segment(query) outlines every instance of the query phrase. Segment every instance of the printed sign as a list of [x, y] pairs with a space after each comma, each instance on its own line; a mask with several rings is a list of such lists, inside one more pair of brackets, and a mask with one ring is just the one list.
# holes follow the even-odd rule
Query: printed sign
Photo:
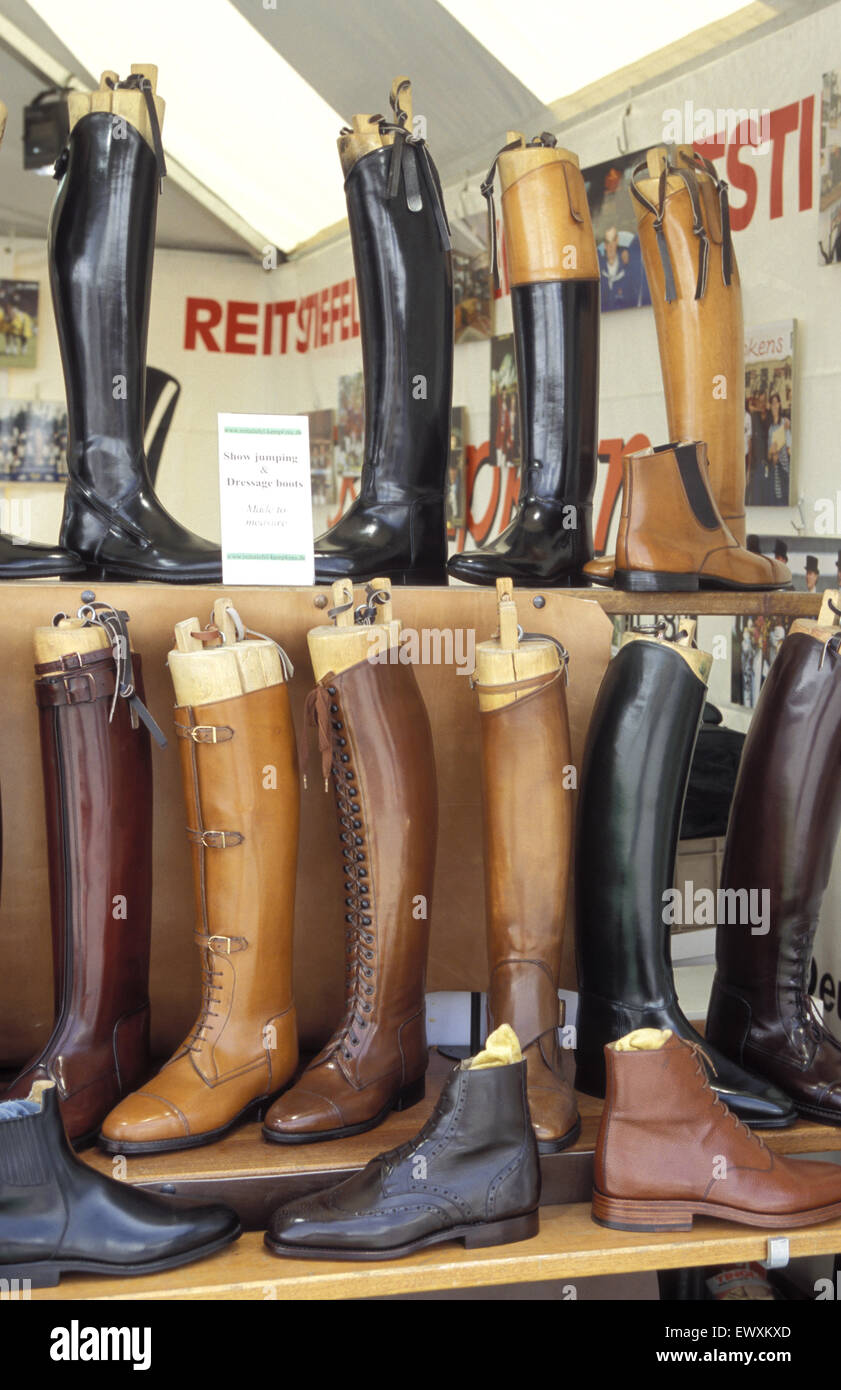
[[308, 420], [306, 416], [218, 414], [223, 580], [225, 584], [309, 585], [314, 582], [313, 528], [312, 520]]

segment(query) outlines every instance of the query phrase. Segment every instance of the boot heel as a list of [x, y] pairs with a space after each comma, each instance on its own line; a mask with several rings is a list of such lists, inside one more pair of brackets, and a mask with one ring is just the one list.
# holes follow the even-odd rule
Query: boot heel
[[618, 590], [634, 592], [695, 592], [700, 589], [698, 573], [678, 574], [663, 572], [654, 572], [623, 570], [615, 569], [614, 585]]
[[402, 1088], [398, 1095], [393, 1107], [394, 1111], [402, 1111], [410, 1108], [425, 1098], [425, 1076]]
[[60, 1270], [57, 1265], [36, 1262], [11, 1266], [0, 1266], [0, 1285], [5, 1299], [12, 1301], [18, 1300], [25, 1301], [28, 1297], [29, 1288], [44, 1288], [57, 1286], [60, 1281]]
[[536, 1209], [526, 1215], [478, 1225], [464, 1234], [463, 1243], [466, 1249], [480, 1248], [518, 1242], [529, 1239], [539, 1233], [539, 1213]]
[[655, 1200], [647, 1201], [606, 1197], [594, 1188], [592, 1202], [592, 1218], [599, 1225], [615, 1230], [649, 1232], [691, 1232], [693, 1221], [692, 1212], [687, 1213], [682, 1203]]

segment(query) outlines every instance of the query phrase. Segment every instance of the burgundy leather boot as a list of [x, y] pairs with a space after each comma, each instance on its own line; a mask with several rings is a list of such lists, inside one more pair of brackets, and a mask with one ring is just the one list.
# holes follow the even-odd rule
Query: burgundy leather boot
[[752, 896], [757, 925], [732, 923], [717, 926], [716, 971], [707, 1023], [707, 1039], [729, 1058], [773, 1082], [794, 1101], [799, 1113], [825, 1122], [841, 1123], [841, 1043], [822, 1025], [809, 998], [807, 984], [812, 948], [841, 821], [841, 785], [838, 774], [841, 749], [841, 629], [821, 627], [811, 621], [795, 621], [763, 686], [743, 751], [728, 827], [720, 887]]
[[[46, 810], [56, 1016], [50, 1038], [10, 1087], [5, 1098], [26, 1098], [36, 1081], [55, 1082], [68, 1138], [78, 1144], [93, 1138], [107, 1113], [149, 1074], [149, 978], [152, 866], [152, 776], [149, 733], [137, 716], [145, 711], [139, 658], [134, 654], [118, 668], [110, 646], [64, 656], [57, 662], [36, 667], [35, 691], [39, 714]], [[115, 698], [116, 687], [132, 693]]]

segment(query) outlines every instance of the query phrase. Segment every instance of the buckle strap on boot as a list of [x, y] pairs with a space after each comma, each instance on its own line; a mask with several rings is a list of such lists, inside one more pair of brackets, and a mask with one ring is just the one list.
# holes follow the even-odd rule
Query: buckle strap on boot
[[215, 933], [209, 936], [199, 933], [194, 933], [194, 940], [202, 947], [216, 954], [228, 955], [248, 949], [248, 940], [242, 936], [231, 937]]
[[167, 173], [160, 125], [151, 82], [149, 78], [142, 74], [132, 74], [125, 79], [116, 81], [106, 77], [106, 85], [112, 90], [138, 90], [143, 94], [149, 118], [153, 147], [157, 164], [160, 184]]
[[234, 736], [234, 730], [229, 726], [219, 726], [203, 724], [186, 726], [175, 723], [176, 738], [191, 739], [194, 743], [213, 744], [230, 741]]
[[189, 841], [204, 848], [226, 849], [237, 846], [244, 842], [245, 838], [240, 832], [220, 830], [198, 830], [187, 827], [186, 832]]

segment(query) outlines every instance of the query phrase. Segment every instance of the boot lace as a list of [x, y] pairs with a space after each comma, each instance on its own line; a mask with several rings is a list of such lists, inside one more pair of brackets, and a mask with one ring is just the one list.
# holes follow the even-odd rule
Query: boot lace
[[709, 1054], [700, 1044], [685, 1040], [693, 1052], [696, 1069], [702, 1080], [704, 1089], [708, 1092], [712, 1100], [712, 1104], [722, 1110], [726, 1116], [733, 1120], [735, 1129], [743, 1132], [764, 1152], [769, 1152], [766, 1145], [759, 1135], [743, 1122], [726, 1104], [710, 1084], [710, 1075], [717, 1076], [717, 1070]]
[[211, 1026], [210, 1020], [220, 1016], [213, 1006], [221, 1003], [221, 996], [217, 997], [216, 991], [221, 991], [222, 985], [215, 982], [224, 972], [212, 969], [212, 964], [207, 964], [202, 971], [202, 993], [201, 1010], [191, 1033], [185, 1043], [186, 1051], [199, 1052], [206, 1040], [204, 1036], [205, 1030]]

